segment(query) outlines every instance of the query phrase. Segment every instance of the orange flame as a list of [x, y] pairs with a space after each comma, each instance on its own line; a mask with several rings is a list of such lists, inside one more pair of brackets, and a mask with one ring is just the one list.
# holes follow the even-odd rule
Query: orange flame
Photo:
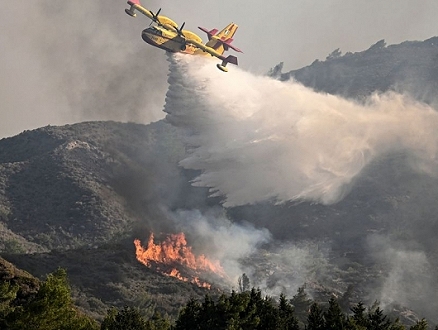
[[[218, 261], [211, 261], [203, 255], [195, 256], [190, 246], [188, 246], [184, 233], [180, 233], [178, 234], [171, 234], [162, 242], [158, 244], [154, 244], [154, 235], [151, 234], [146, 248], [142, 247], [140, 240], [136, 239], [134, 241], [136, 248], [136, 257], [138, 261], [151, 268], [151, 262], [153, 262], [173, 266], [177, 263], [182, 265], [196, 272], [209, 272], [217, 274], [223, 277], [226, 274]], [[210, 284], [200, 281], [198, 277], [194, 277], [190, 279], [181, 275], [181, 274], [175, 267], [171, 270], [162, 272], [163, 274], [177, 278], [183, 281], [194, 283], [201, 287], [211, 288]]]

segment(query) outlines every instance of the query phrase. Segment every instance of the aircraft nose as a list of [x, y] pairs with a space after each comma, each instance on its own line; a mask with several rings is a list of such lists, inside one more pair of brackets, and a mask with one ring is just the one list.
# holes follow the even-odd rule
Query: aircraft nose
[[143, 30], [142, 33], [142, 39], [146, 42], [148, 42], [152, 39], [150, 39], [146, 30]]

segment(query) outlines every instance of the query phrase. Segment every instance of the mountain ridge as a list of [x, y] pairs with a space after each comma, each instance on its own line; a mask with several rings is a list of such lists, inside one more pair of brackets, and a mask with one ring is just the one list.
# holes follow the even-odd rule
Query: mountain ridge
[[363, 99], [375, 92], [385, 92], [391, 90], [402, 93], [408, 93], [418, 100], [435, 105], [436, 101], [436, 92], [438, 88], [438, 37], [433, 37], [423, 41], [406, 41], [402, 43], [388, 46], [384, 40], [379, 41], [366, 50], [354, 53], [348, 52], [343, 56], [339, 49], [328, 55], [325, 61], [316, 60], [309, 66], [283, 73], [282, 68], [282, 63], [271, 69], [270, 75], [282, 81], [293, 79], [315, 90], [350, 98]]
[[[87, 122], [59, 127], [49, 126], [0, 140], [0, 248], [4, 257], [23, 269], [41, 277], [61, 266], [66, 268], [70, 278], [76, 303], [84, 310], [98, 319], [102, 317], [109, 306], [138, 305], [144, 307], [146, 314], [155, 310], [174, 315], [190, 296], [201, 297], [208, 291], [157, 273], [138, 263], [135, 258], [134, 238], [147, 240], [151, 231], [161, 234], [174, 231], [178, 228], [166, 212], [178, 210], [207, 210], [220, 207], [219, 198], [207, 199], [208, 189], [192, 187], [190, 183], [196, 173], [182, 169], [177, 165], [187, 153], [180, 131], [163, 120], [149, 125], [109, 122]], [[267, 202], [221, 210], [235, 223], [251, 223], [257, 228], [268, 228], [279, 245], [289, 241], [302, 242], [304, 251], [308, 242], [315, 243], [321, 255], [326, 245], [332, 246], [326, 259], [334, 265], [313, 265], [313, 273], [328, 272], [309, 286], [320, 290], [322, 298], [332, 290], [338, 294], [345, 293], [349, 284], [355, 285], [353, 297], [367, 292], [367, 299], [373, 301], [386, 284], [380, 282], [378, 274], [390, 274], [393, 269], [391, 250], [401, 263], [410, 263], [400, 253], [410, 256], [417, 252], [425, 255], [432, 268], [438, 264], [438, 248], [433, 236], [437, 225], [434, 216], [438, 211], [434, 202], [438, 197], [438, 179], [411, 171], [408, 157], [402, 153], [387, 155], [371, 163], [357, 180], [344, 200], [331, 206], [293, 202], [277, 205]], [[324, 62], [318, 61], [303, 69], [282, 73], [280, 65], [270, 74], [284, 81], [292, 78], [315, 90], [362, 100], [372, 93], [393, 90], [408, 93], [433, 105], [438, 78], [435, 61], [438, 51], [438, 37], [422, 42], [410, 42], [389, 46], [379, 42], [363, 52], [341, 56], [336, 52]], [[261, 274], [268, 274], [266, 282], [273, 287], [282, 283], [281, 267], [274, 268], [264, 256], [257, 256]], [[414, 302], [413, 309], [431, 316], [433, 307]], [[428, 86], [424, 94], [416, 90], [416, 82]], [[431, 67], [429, 75], [423, 77], [424, 68]], [[266, 246], [265, 256], [275, 257]], [[421, 57], [417, 66], [411, 57]], [[397, 53], [406, 48], [410, 51], [404, 55]], [[416, 289], [405, 287], [410, 294]], [[431, 287], [436, 288], [436, 283], [431, 280]], [[359, 77], [362, 71], [367, 75]]]

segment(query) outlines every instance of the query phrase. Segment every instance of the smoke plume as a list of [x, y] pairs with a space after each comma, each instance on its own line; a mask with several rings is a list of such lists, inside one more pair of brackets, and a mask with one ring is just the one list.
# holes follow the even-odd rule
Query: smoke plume
[[397, 242], [388, 237], [380, 235], [371, 235], [368, 239], [369, 245], [374, 256], [384, 272], [384, 276], [380, 287], [378, 287], [375, 296], [379, 297], [383, 307], [387, 307], [394, 304], [404, 306], [408, 306], [416, 311], [420, 311], [430, 319], [436, 320], [436, 305], [435, 301], [437, 284], [436, 277], [436, 273], [425, 251], [421, 250], [418, 245], [411, 242]]
[[215, 68], [215, 62], [209, 59], [177, 56], [170, 57], [169, 88], [166, 99], [165, 109], [168, 121], [187, 130], [190, 136], [187, 141], [193, 148], [189, 156], [182, 161], [181, 165], [188, 169], [194, 169], [203, 171], [192, 183], [197, 186], [210, 187], [211, 196], [224, 196], [224, 205], [228, 207], [268, 200], [273, 200], [279, 203], [292, 200], [305, 200], [329, 204], [337, 202], [343, 198], [366, 165], [379, 156], [389, 152], [402, 151], [409, 156], [416, 168], [432, 174], [436, 173], [438, 137], [435, 133], [438, 127], [438, 115], [432, 108], [395, 93], [373, 96], [363, 104], [335, 96], [315, 92], [295, 82], [284, 83], [262, 76], [256, 76], [233, 67], [228, 74], [224, 74]]
[[237, 277], [248, 271], [242, 264], [242, 260], [252, 255], [263, 245], [271, 241], [271, 235], [267, 229], [258, 229], [249, 223], [243, 224], [232, 223], [226, 216], [221, 208], [213, 208], [203, 213], [198, 210], [180, 210], [169, 214], [176, 226], [177, 230], [182, 231], [190, 238], [190, 242], [193, 247], [205, 253], [212, 259], [219, 260], [231, 284], [237, 284]]
[[101, 0], [82, 2], [84, 1], [56, 2], [45, 0], [37, 0], [28, 2], [1, 2], [0, 7], [0, 25], [2, 32], [0, 36], [0, 68], [2, 72], [0, 80], [1, 113], [0, 136], [14, 135], [22, 130], [52, 124], [61, 124], [89, 120], [106, 120], [129, 121], [147, 123], [163, 118], [162, 108], [167, 87], [165, 77], [168, 67], [162, 51], [148, 47], [141, 39], [141, 30], [150, 22], [140, 19], [131, 19], [124, 13], [125, 1], [117, 4]]

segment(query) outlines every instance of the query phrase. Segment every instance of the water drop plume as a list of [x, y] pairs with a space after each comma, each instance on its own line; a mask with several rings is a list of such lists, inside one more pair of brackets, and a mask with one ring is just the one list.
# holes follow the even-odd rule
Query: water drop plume
[[192, 183], [197, 186], [210, 187], [211, 196], [222, 196], [227, 207], [269, 200], [281, 203], [292, 200], [305, 200], [327, 204], [335, 203], [344, 197], [367, 164], [381, 155], [391, 152], [405, 152], [416, 168], [435, 174], [437, 168], [438, 126], [438, 114], [428, 106], [396, 93], [376, 94], [361, 103], [328, 94], [318, 93], [295, 82], [281, 82], [265, 76], [257, 76], [230, 65], [230, 72], [226, 74], [216, 69], [214, 59], [174, 55], [169, 57], [170, 64], [169, 83], [165, 107], [168, 122], [187, 130], [187, 142], [192, 151], [180, 164], [187, 169], [201, 170], [201, 174]]

